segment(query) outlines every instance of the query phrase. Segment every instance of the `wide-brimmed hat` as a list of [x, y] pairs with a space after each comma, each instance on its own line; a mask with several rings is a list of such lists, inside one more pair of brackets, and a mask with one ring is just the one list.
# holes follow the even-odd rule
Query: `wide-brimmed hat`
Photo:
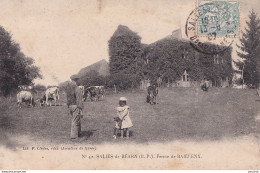
[[74, 81], [79, 79], [81, 78], [77, 75], [73, 75], [69, 78]]
[[127, 101], [126, 97], [121, 97], [120, 96], [119, 101]]

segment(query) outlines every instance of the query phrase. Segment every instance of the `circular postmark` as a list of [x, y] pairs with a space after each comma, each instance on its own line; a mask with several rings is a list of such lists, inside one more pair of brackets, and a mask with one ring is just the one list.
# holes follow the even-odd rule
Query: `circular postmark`
[[191, 45], [196, 49], [201, 52], [207, 54], [216, 54], [220, 53], [224, 51], [231, 46], [234, 41], [234, 37], [238, 36], [239, 22], [239, 8], [237, 3], [231, 3], [227, 1], [211, 1], [213, 2], [203, 4], [199, 6], [191, 12], [186, 22], [185, 31], [186, 35], [190, 41]]

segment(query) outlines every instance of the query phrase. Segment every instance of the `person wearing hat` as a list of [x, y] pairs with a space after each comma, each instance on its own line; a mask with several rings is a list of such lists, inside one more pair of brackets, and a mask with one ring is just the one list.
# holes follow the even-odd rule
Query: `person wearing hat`
[[72, 86], [70, 88], [67, 92], [67, 103], [71, 117], [71, 129], [70, 138], [73, 139], [80, 137], [81, 131], [81, 121], [82, 113], [84, 106], [82, 100], [83, 97], [82, 92], [78, 86], [79, 84], [78, 82], [79, 78], [78, 76], [75, 76], [71, 77], [72, 82]]
[[118, 131], [119, 129], [121, 133], [121, 138], [123, 138], [124, 134], [125, 131], [126, 133], [126, 138], [129, 139], [129, 128], [133, 126], [132, 122], [130, 118], [129, 111], [129, 107], [126, 102], [128, 100], [124, 97], [120, 97], [119, 102], [119, 107], [117, 107], [117, 116], [119, 116], [115, 118], [116, 124], [114, 131], [114, 133], [113, 137], [116, 139]]

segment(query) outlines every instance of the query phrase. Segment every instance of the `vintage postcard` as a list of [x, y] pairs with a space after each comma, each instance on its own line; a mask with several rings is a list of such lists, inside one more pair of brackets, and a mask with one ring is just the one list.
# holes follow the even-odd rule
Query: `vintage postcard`
[[0, 170], [134, 170], [138, 169], [151, 170], [243, 170], [254, 171], [260, 169], [260, 28], [260, 0], [90, 0], [0, 0]]

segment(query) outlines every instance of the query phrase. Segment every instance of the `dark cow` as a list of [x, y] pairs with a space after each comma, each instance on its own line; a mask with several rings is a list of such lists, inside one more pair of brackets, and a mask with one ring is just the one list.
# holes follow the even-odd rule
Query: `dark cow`
[[104, 99], [105, 89], [104, 91], [104, 86], [91, 86], [87, 88], [86, 88], [84, 92], [83, 99], [85, 102], [88, 99], [90, 99], [90, 101], [99, 101], [101, 97], [102, 101]]
[[105, 91], [104, 86], [95, 86], [98, 90], [98, 98], [101, 98], [103, 101], [105, 96]]
[[204, 91], [208, 92], [209, 86], [209, 82], [210, 81], [206, 80], [202, 82], [201, 85], [201, 89]]
[[[40, 101], [40, 105], [41, 107], [44, 106], [45, 102], [46, 104], [46, 94], [44, 94], [44, 96], [38, 101]], [[48, 100], [48, 101], [52, 101], [55, 99], [53, 97], [49, 97]]]
[[157, 102], [158, 88], [156, 85], [152, 85], [154, 86], [149, 86], [147, 89], [147, 93], [148, 93], [147, 97], [146, 102], [152, 104], [150, 105], [154, 104], [158, 104]]
[[87, 88], [86, 87], [84, 94], [84, 101], [88, 100], [86, 99], [89, 98], [90, 100], [91, 101], [98, 101], [99, 99], [99, 89], [94, 86], [92, 86]]

